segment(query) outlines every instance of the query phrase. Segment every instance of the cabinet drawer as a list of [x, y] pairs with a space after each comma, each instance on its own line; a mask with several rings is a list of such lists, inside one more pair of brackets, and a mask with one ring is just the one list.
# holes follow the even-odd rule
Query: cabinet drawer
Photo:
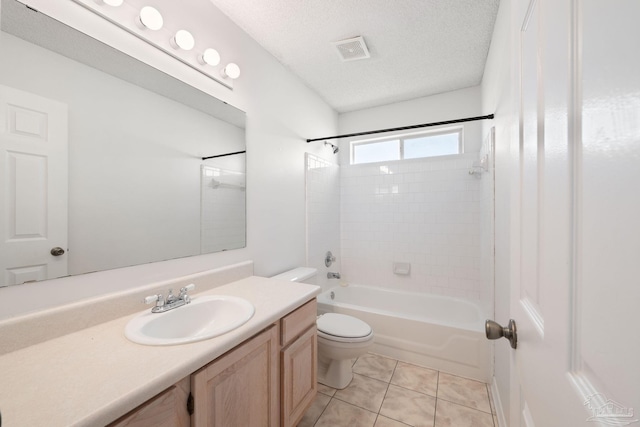
[[314, 299], [303, 305], [283, 318], [281, 322], [281, 345], [284, 347], [290, 342], [309, 328], [315, 324], [317, 316], [317, 305], [315, 297]]

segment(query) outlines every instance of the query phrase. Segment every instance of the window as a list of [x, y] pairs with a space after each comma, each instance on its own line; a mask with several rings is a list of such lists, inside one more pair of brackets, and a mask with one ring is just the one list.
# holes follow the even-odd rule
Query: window
[[351, 164], [357, 164], [420, 158], [462, 154], [462, 128], [449, 129], [445, 130], [398, 135], [392, 137], [355, 141], [351, 142]]

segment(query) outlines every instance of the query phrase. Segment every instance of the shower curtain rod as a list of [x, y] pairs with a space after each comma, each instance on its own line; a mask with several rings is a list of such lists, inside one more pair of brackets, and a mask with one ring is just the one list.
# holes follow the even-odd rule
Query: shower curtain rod
[[416, 125], [392, 128], [362, 132], [326, 137], [322, 138], [306, 139], [307, 143], [318, 141], [325, 141], [325, 140], [342, 138], [367, 135], [394, 131], [414, 129], [418, 128], [452, 124], [472, 121], [492, 119], [494, 118], [494, 113], [489, 115], [481, 116], [452, 120], [428, 123]]
[[202, 160], [205, 160], [213, 158], [223, 157], [233, 155], [246, 153], [246, 151], [237, 151], [239, 152], [235, 152], [217, 155], [205, 157], [202, 157]]

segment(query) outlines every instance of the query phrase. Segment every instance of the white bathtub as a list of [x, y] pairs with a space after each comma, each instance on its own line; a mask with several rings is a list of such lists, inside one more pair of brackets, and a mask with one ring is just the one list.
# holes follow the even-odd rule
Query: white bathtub
[[433, 295], [405, 292], [359, 285], [351, 285], [344, 287], [334, 287], [317, 296], [319, 313], [334, 312], [352, 315], [365, 321], [374, 329], [375, 341], [372, 351], [379, 354], [489, 383], [491, 375], [490, 355], [491, 347], [484, 334], [484, 322], [486, 317], [478, 305], [462, 299]]

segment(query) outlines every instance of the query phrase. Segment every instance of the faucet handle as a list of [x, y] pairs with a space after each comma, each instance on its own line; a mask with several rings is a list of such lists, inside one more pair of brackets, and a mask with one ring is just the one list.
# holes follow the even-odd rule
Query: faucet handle
[[180, 291], [179, 298], [180, 298], [185, 301], [186, 304], [190, 303], [190, 298], [187, 292], [192, 290], [196, 288], [194, 284], [190, 284], [186, 286], [181, 288]]
[[195, 289], [195, 284], [190, 284], [180, 288], [180, 296], [186, 295], [188, 291], [193, 291], [191, 290]]
[[148, 296], [144, 298], [144, 303], [147, 304], [151, 304], [157, 302], [163, 302], [163, 299], [162, 294], [158, 294], [156, 295]]

